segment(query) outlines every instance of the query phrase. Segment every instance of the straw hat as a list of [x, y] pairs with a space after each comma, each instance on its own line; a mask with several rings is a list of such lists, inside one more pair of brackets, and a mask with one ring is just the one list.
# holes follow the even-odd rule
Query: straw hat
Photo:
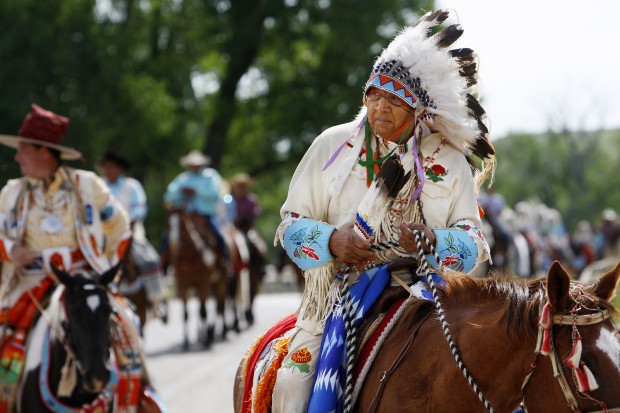
[[207, 166], [210, 162], [210, 158], [204, 155], [200, 150], [194, 150], [186, 155], [180, 158], [180, 165], [184, 167], [197, 166]]
[[69, 119], [42, 108], [36, 104], [32, 104], [31, 108], [31, 112], [27, 114], [17, 134], [18, 135], [0, 135], [0, 144], [13, 148], [17, 148], [20, 142], [43, 146], [59, 151], [61, 159], [70, 160], [82, 159], [82, 153], [72, 148], [60, 145], [60, 144], [68, 129], [69, 123]]
[[234, 175], [229, 179], [230, 184], [231, 188], [239, 185], [245, 185], [249, 188], [253, 187], [254, 181], [251, 176], [246, 173], [238, 173]]

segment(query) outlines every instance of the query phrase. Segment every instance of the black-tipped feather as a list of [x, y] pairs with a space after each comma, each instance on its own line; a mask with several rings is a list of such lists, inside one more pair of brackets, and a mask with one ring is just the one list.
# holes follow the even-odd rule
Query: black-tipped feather
[[450, 55], [454, 58], [460, 60], [458, 61], [465, 60], [472, 60], [475, 58], [475, 54], [472, 48], [459, 48], [455, 49], [449, 50]]
[[439, 24], [445, 21], [448, 17], [450, 12], [446, 9], [440, 9], [423, 17], [414, 25], [414, 27], [423, 22], [436, 22], [436, 24]]
[[460, 76], [465, 78], [467, 82], [466, 87], [470, 87], [477, 84], [477, 64], [474, 60], [473, 62], [469, 64], [463, 65], [459, 71]]
[[388, 197], [395, 198], [407, 181], [403, 168], [398, 156], [392, 156], [384, 162], [376, 177], [377, 182], [383, 181], [383, 185], [387, 191]]
[[443, 48], [447, 47], [451, 45], [463, 34], [464, 30], [460, 24], [455, 24], [447, 27], [443, 29], [434, 35], [430, 38], [435, 42], [438, 48]]
[[483, 117], [486, 113], [478, 101], [473, 95], [467, 93], [466, 98], [466, 104], [471, 113], [477, 118], [479, 118]]
[[474, 144], [472, 148], [472, 152], [481, 159], [485, 159], [490, 157], [491, 155], [495, 155], [495, 151], [493, 145], [485, 138], [479, 138]]

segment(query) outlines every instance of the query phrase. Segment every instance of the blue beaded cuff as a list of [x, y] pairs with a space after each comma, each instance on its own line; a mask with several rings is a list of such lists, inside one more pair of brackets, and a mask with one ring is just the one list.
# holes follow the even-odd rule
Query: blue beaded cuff
[[292, 223], [284, 232], [284, 247], [287, 253], [294, 263], [298, 265], [300, 269], [305, 270], [326, 264], [334, 259], [329, 250], [329, 240], [335, 228], [323, 222], [302, 218]]
[[[436, 246], [436, 250], [443, 266], [453, 269], [460, 272], [466, 273], [472, 270], [476, 263], [478, 255], [478, 248], [476, 244], [469, 234], [465, 230], [449, 229], [434, 229], [437, 241]], [[439, 267], [433, 255], [426, 255], [428, 262], [435, 267]]]

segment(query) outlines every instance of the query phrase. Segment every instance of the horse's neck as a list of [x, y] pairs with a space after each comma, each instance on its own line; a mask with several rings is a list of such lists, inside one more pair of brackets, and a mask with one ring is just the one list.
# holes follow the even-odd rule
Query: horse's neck
[[[466, 366], [471, 366], [470, 373], [476, 365], [475, 376], [477, 383], [496, 383], [487, 389], [484, 395], [492, 399], [498, 400], [497, 395], [501, 395], [509, 405], [521, 397], [521, 386], [526, 376], [531, 369], [531, 364], [535, 359], [536, 337], [529, 334], [519, 335], [508, 323], [508, 311], [501, 299], [481, 299], [468, 303], [445, 303], [444, 307], [447, 321], [455, 343], [461, 353]], [[502, 381], [496, 381], [500, 376]], [[518, 319], [520, 315], [513, 315]], [[501, 410], [497, 405], [496, 409]]]

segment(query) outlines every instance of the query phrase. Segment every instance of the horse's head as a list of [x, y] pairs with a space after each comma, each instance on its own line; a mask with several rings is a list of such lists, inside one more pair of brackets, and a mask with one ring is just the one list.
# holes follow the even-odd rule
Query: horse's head
[[54, 272], [61, 283], [65, 286], [64, 299], [65, 319], [62, 324], [64, 331], [64, 343], [68, 353], [74, 355], [77, 367], [82, 379], [84, 390], [93, 393], [99, 393], [106, 385], [110, 378], [110, 345], [111, 341], [110, 320], [112, 309], [105, 286], [112, 281], [119, 268], [115, 266], [96, 280], [88, 274], [80, 272], [70, 274], [54, 267]]
[[541, 331], [547, 332], [540, 335], [539, 350], [542, 354], [549, 354], [562, 386], [569, 388], [562, 391], [569, 404], [579, 411], [588, 412], [620, 408], [620, 337], [612, 321], [617, 312], [610, 301], [614, 296], [620, 276], [620, 264], [602, 276], [596, 283], [588, 284], [572, 283], [565, 269], [556, 261], [548, 270], [546, 290], [548, 302], [541, 316]]

